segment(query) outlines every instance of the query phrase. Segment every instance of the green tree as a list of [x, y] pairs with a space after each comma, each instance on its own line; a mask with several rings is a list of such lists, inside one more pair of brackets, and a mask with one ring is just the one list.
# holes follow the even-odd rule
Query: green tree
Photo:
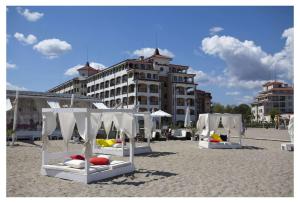
[[224, 106], [222, 104], [218, 103], [214, 103], [212, 106], [212, 112], [215, 113], [224, 113]]
[[274, 122], [275, 116], [280, 114], [280, 111], [276, 108], [272, 108], [269, 113], [270, 116], [272, 121]]
[[242, 114], [242, 119], [248, 121], [246, 122], [250, 122], [251, 118], [252, 115], [250, 106], [246, 104], [241, 104], [237, 106], [234, 109], [234, 113]]

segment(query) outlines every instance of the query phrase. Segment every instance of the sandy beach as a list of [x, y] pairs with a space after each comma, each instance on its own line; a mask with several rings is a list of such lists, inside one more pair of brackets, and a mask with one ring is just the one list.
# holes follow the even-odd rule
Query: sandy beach
[[[20, 146], [7, 147], [7, 197], [47, 197], [51, 196], [68, 197], [78, 196], [83, 197], [163, 197], [188, 196], [197, 197], [242, 196], [294, 196], [294, 152], [280, 151], [281, 140], [289, 140], [287, 130], [261, 129], [247, 129], [246, 134], [246, 139], [243, 140], [244, 149], [228, 150], [198, 149], [198, 141], [184, 141], [178, 140], [154, 142], [150, 145], [154, 153], [135, 156], [136, 171], [132, 174], [120, 176], [116, 178], [101, 181], [87, 185], [79, 183], [40, 175], [41, 159], [41, 142], [37, 141], [33, 143], [17, 142]], [[60, 141], [51, 141], [52, 145], [62, 146], [64, 142]], [[72, 148], [80, 148], [79, 144], [73, 144]], [[128, 159], [126, 158], [117, 158], [113, 159]]]

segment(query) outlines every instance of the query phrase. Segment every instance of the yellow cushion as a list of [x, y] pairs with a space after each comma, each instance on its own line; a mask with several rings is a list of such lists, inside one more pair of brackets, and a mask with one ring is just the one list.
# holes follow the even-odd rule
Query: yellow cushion
[[211, 135], [211, 138], [214, 140], [220, 141], [221, 143], [222, 140], [219, 134], [218, 134], [215, 133]]
[[112, 147], [116, 142], [116, 140], [114, 139], [96, 139], [96, 144], [101, 146], [102, 147]]

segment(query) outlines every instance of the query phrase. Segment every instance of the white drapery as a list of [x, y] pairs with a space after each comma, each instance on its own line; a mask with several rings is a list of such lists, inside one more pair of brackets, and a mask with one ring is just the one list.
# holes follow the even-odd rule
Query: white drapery
[[220, 121], [221, 116], [218, 114], [208, 114], [209, 116], [208, 115], [209, 119], [209, 129], [208, 127], [209, 131], [215, 130], [214, 131], [218, 128]]
[[205, 127], [205, 123], [207, 119], [207, 114], [199, 114], [198, 120], [196, 126], [198, 130], [200, 130], [201, 133], [204, 127]]
[[290, 136], [291, 142], [294, 143], [294, 117], [295, 116], [291, 115], [288, 127], [288, 132]]
[[150, 136], [151, 138], [151, 134], [153, 129], [153, 123], [151, 119], [151, 115], [149, 114], [145, 114], [144, 117], [144, 128], [145, 136], [149, 137]]
[[241, 135], [242, 129], [242, 119], [241, 115], [233, 115], [234, 126], [233, 131], [239, 136]]
[[222, 115], [222, 122], [223, 126], [228, 132], [232, 129], [234, 128], [234, 121], [232, 116], [228, 115]]
[[6, 111], [8, 111], [12, 109], [12, 105], [10, 100], [8, 97], [6, 100]]
[[[76, 121], [77, 128], [80, 135], [85, 141], [84, 146], [84, 151], [89, 155], [93, 154], [92, 153], [92, 141], [94, 141], [97, 135], [97, 133], [101, 125], [102, 119], [101, 120], [102, 114], [100, 113], [90, 113], [90, 118], [86, 117], [89, 115], [85, 112], [74, 112], [74, 116]], [[90, 122], [85, 123], [87, 119], [90, 119]], [[88, 123], [90, 123], [89, 127], [85, 125]]]
[[42, 130], [42, 135], [43, 149], [46, 150], [48, 145], [49, 145], [49, 140], [48, 135], [51, 135], [54, 131], [55, 130], [57, 125], [56, 120], [56, 113], [50, 112], [43, 112], [42, 115], [43, 119]]
[[51, 101], [47, 101], [48, 105], [52, 108], [60, 108], [59, 102]]
[[62, 136], [63, 136], [64, 141], [66, 145], [67, 146], [70, 139], [71, 139], [75, 125], [75, 118], [73, 112], [59, 112], [58, 114], [60, 126]]

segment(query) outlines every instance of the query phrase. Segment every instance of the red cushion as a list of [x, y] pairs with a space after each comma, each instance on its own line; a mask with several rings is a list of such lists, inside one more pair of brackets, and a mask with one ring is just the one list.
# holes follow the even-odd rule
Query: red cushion
[[77, 155], [71, 155], [70, 158], [73, 159], [81, 160], [85, 160], [85, 157], [81, 155], [75, 154]]
[[122, 143], [122, 140], [120, 139], [116, 139], [116, 143]]
[[108, 165], [109, 163], [109, 159], [102, 157], [92, 157], [91, 159], [90, 157], [90, 161], [89, 159], [90, 163], [92, 163], [94, 165]]
[[221, 142], [219, 140], [211, 139], [210, 142], [212, 142], [216, 143]]

